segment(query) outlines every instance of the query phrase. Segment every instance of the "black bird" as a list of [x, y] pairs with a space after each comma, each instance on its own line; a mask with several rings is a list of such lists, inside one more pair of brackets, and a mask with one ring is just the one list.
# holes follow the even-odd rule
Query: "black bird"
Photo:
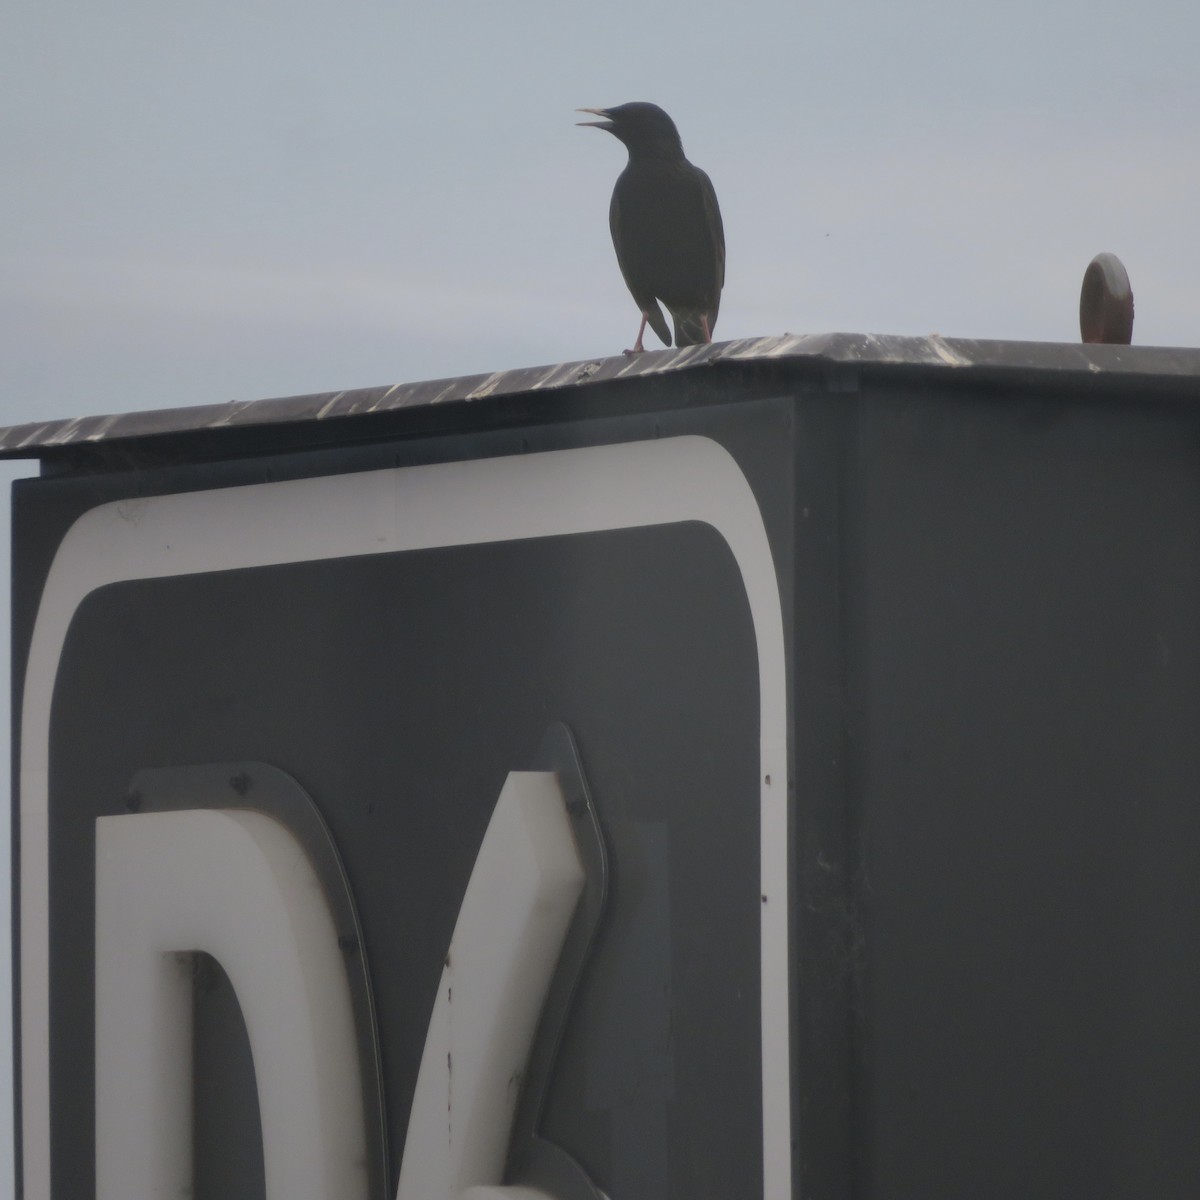
[[722, 222], [715, 192], [708, 175], [686, 159], [675, 123], [663, 109], [651, 103], [633, 102], [606, 109], [578, 109], [605, 119], [581, 124], [609, 131], [626, 146], [630, 160], [617, 180], [610, 205], [610, 228], [621, 272], [643, 317], [632, 353], [643, 352], [643, 333], [648, 322], [665, 345], [671, 345], [671, 336], [658, 301], [666, 305], [674, 321], [676, 346], [686, 346], [710, 342], [717, 318], [725, 268], [725, 248]]

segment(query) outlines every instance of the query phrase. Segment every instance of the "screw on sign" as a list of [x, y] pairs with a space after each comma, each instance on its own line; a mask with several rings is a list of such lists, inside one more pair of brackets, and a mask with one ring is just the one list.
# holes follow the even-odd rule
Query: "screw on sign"
[[1131, 343], [1134, 315], [1134, 299], [1127, 271], [1118, 257], [1106, 252], [1098, 254], [1091, 262], [1085, 272], [1080, 299], [1080, 320], [1081, 338], [1084, 343], [1102, 343], [1127, 345]]

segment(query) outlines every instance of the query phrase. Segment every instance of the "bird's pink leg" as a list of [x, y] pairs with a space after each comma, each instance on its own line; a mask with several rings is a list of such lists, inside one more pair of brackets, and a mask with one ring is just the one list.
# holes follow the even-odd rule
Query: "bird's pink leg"
[[708, 317], [706, 313], [702, 313], [701, 316], [702, 326], [704, 333], [706, 343], [711, 343], [712, 340]]
[[623, 353], [627, 356], [644, 352], [643, 337], [648, 320], [647, 315], [643, 312], [636, 341], [632, 349], [626, 349]]

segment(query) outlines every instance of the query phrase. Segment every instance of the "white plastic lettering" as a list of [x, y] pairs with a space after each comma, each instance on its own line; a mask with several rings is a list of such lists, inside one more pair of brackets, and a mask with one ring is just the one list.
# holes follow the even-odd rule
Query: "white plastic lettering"
[[396, 1200], [547, 1200], [540, 1191], [501, 1185], [518, 1088], [548, 988], [585, 878], [556, 776], [546, 772], [513, 772], [506, 779], [484, 838], [460, 908], [429, 1026], [411, 1111]]
[[245, 811], [200, 809], [99, 818], [96, 833], [96, 1200], [164, 1200], [191, 1193], [191, 992], [189, 952], [202, 950], [220, 961], [237, 994], [249, 1037], [259, 1091], [267, 1200], [350, 1200], [367, 1195], [362, 1097], [350, 994], [330, 910], [303, 847], [283, 825], [267, 816]]

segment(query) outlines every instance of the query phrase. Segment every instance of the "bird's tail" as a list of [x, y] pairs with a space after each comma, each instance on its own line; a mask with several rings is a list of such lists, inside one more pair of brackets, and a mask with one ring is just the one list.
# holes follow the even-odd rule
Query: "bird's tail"
[[648, 323], [665, 346], [671, 346], [671, 335], [662, 310], [657, 301], [651, 300], [649, 307], [644, 310]]
[[712, 326], [715, 321], [715, 315], [711, 315], [701, 310], [672, 310], [675, 332], [675, 345], [679, 347], [704, 344], [711, 341]]

